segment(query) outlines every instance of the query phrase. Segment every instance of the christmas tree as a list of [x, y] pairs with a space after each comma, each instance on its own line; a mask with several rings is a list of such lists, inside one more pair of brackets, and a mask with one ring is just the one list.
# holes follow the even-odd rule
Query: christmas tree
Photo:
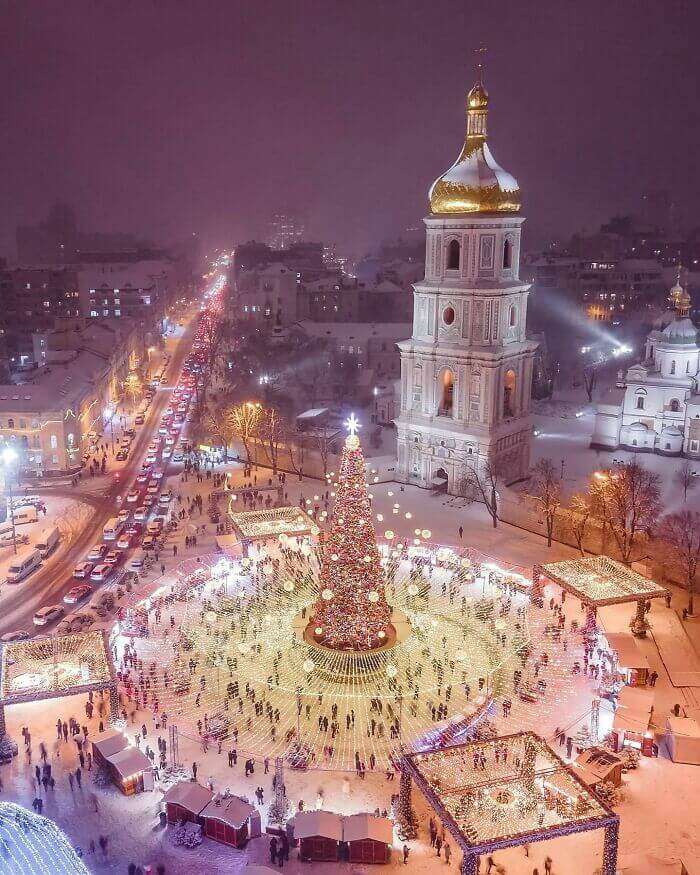
[[379, 647], [388, 642], [391, 631], [391, 611], [384, 592], [384, 576], [372, 521], [372, 513], [365, 477], [365, 462], [356, 432], [358, 424], [353, 415], [348, 422], [350, 433], [346, 439], [341, 460], [334, 507], [321, 549], [320, 593], [311, 622], [311, 629], [315, 639], [326, 646], [341, 650], [365, 651]]

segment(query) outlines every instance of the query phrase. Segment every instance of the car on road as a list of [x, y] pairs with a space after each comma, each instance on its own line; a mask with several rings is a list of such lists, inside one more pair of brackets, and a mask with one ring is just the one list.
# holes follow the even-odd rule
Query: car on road
[[86, 560], [89, 562], [96, 562], [102, 559], [102, 558], [106, 553], [108, 548], [105, 544], [101, 543], [93, 546], [93, 547], [87, 555]]
[[143, 538], [141, 547], [145, 551], [154, 550], [156, 546], [156, 540], [152, 535], [148, 535]]
[[90, 576], [90, 580], [94, 582], [102, 582], [106, 580], [108, 576], [113, 572], [113, 568], [110, 564], [101, 563], [95, 567]]
[[172, 499], [172, 492], [169, 488], [161, 494], [159, 498], [159, 505], [168, 505]]
[[72, 576], [78, 579], [88, 578], [93, 569], [94, 565], [92, 562], [83, 562], [78, 564], [75, 568]]
[[157, 460], [157, 455], [152, 453], [150, 453], [150, 454], [146, 456], [145, 463], [146, 465], [150, 466], [156, 464]]
[[148, 515], [149, 511], [147, 507], [142, 505], [136, 508], [134, 512], [134, 520], [139, 521], [145, 521]]
[[178, 450], [176, 451], [175, 451], [172, 457], [172, 461], [176, 463], [179, 463], [184, 461], [184, 456], [182, 452]]
[[156, 494], [159, 492], [160, 487], [158, 483], [152, 483], [147, 487], [146, 494], [149, 496]]
[[126, 461], [128, 458], [128, 451], [126, 450], [119, 450], [116, 455], [116, 461]]
[[25, 630], [16, 630], [3, 634], [0, 638], [0, 643], [11, 643], [17, 641], [27, 640], [30, 636], [30, 633]]
[[143, 471], [138, 475], [136, 479], [136, 483], [142, 486], [148, 482], [150, 476], [148, 471]]
[[82, 611], [73, 613], [69, 615], [60, 622], [56, 628], [56, 633], [60, 635], [72, 634], [86, 630], [98, 619], [95, 613], [87, 609]]
[[133, 536], [127, 531], [121, 535], [117, 541], [117, 546], [120, 550], [124, 550], [129, 549], [132, 545]]
[[133, 438], [135, 435], [135, 429], [133, 428], [128, 428], [124, 430], [124, 435], [129, 438]]
[[132, 522], [129, 526], [126, 531], [132, 538], [137, 538], [141, 535], [143, 527], [141, 523], [137, 522]]
[[136, 425], [140, 425], [144, 424], [145, 420], [145, 416], [143, 414], [139, 414], [135, 417], [134, 421]]
[[75, 604], [86, 597], [93, 592], [92, 587], [88, 584], [82, 584], [73, 587], [64, 595], [63, 600], [65, 604]]
[[103, 560], [104, 564], [115, 566], [120, 563], [124, 556], [117, 550], [110, 550], [106, 555]]
[[171, 457], [172, 453], [172, 448], [170, 447], [165, 447], [163, 450], [161, 455], [162, 459], [168, 459]]
[[127, 509], [121, 509], [117, 517], [120, 522], [125, 523], [127, 522], [130, 516], [130, 511]]
[[134, 504], [138, 502], [140, 495], [139, 491], [134, 490], [129, 492], [126, 497], [127, 504], [128, 503]]
[[56, 620], [62, 618], [65, 614], [65, 610], [63, 606], [59, 604], [48, 606], [38, 609], [34, 615], [33, 620], [34, 624], [38, 626], [43, 626]]
[[152, 477], [156, 480], [160, 480], [164, 476], [164, 472], [163, 469], [154, 469], [152, 472]]

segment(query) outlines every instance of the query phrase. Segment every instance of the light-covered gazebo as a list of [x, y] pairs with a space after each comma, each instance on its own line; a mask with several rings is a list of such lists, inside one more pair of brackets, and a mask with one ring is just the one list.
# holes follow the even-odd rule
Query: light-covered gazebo
[[0, 736], [5, 734], [5, 708], [11, 705], [63, 697], [108, 689], [110, 696], [110, 711], [113, 718], [118, 715], [119, 702], [116, 677], [106, 630], [93, 630], [88, 632], [59, 636], [50, 636], [9, 643], [0, 644]]
[[645, 615], [647, 602], [652, 599], [666, 597], [667, 590], [655, 582], [610, 557], [599, 555], [535, 565], [533, 569], [533, 592], [541, 585], [542, 578], [546, 578], [568, 593], [577, 597], [588, 610], [590, 625], [598, 608], [615, 604], [636, 603], [636, 612], [631, 623], [632, 633], [638, 637], [645, 637], [647, 626]]
[[415, 784], [462, 852], [461, 875], [478, 875], [480, 857], [502, 849], [598, 829], [605, 830], [602, 875], [616, 875], [619, 818], [539, 736], [528, 731], [426, 752], [405, 754], [400, 761], [401, 785], [398, 810], [411, 810], [411, 785]]
[[319, 529], [315, 521], [299, 507], [291, 506], [285, 506], [276, 508], [237, 512], [230, 510], [229, 516], [241, 539], [245, 543], [265, 540], [283, 535], [290, 537], [301, 537], [318, 534]]

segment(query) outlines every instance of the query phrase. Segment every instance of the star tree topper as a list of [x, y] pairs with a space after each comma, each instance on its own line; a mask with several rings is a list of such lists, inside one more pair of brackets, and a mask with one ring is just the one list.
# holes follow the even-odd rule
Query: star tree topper
[[354, 413], [351, 413], [350, 416], [345, 423], [349, 433], [346, 439], [346, 447], [353, 448], [359, 446], [359, 438], [356, 434], [361, 427], [360, 421], [356, 418]]

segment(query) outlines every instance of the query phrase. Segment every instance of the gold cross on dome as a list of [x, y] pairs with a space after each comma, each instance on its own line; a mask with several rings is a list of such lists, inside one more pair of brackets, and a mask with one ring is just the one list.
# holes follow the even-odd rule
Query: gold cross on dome
[[354, 413], [351, 413], [350, 417], [346, 420], [345, 424], [348, 429], [348, 431], [351, 436], [355, 436], [357, 432], [361, 427], [360, 421], [356, 418]]
[[476, 70], [478, 82], [483, 85], [483, 71], [484, 61], [487, 51], [486, 47], [480, 46], [474, 50]]

